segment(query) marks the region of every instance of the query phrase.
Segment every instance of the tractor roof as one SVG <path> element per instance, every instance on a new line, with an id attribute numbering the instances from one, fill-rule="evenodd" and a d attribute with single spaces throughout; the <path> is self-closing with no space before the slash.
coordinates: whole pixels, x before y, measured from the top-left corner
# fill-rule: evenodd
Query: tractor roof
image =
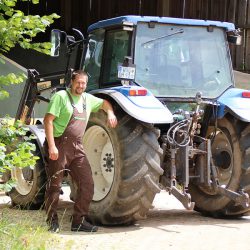
<path id="1" fill-rule="evenodd" d="M 172 24 L 182 25 L 201 26 L 215 26 L 224 28 L 228 31 L 236 30 L 235 29 L 235 27 L 233 23 L 224 22 L 218 21 L 203 20 L 191 19 L 175 18 L 165 17 L 143 16 L 137 16 L 130 15 L 126 16 L 122 16 L 104 20 L 100 21 L 89 26 L 88 31 L 89 32 L 90 32 L 97 29 L 104 28 L 121 25 L 123 24 L 130 23 L 135 26 L 138 22 L 154 22 Z"/>

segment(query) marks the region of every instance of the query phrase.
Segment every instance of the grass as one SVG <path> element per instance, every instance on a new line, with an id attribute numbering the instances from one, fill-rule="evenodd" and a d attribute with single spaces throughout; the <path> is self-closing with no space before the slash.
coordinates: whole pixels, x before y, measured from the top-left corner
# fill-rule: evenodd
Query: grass
<path id="1" fill-rule="evenodd" d="M 47 227 L 44 221 L 45 216 L 43 211 L 27 211 L 16 209 L 12 209 L 6 208 L 1 211 L 0 216 L 0 250 L 38 250 L 59 249 L 63 249 L 67 250 L 72 249 L 74 241 L 64 241 L 59 235 L 53 234 L 47 231 Z"/>

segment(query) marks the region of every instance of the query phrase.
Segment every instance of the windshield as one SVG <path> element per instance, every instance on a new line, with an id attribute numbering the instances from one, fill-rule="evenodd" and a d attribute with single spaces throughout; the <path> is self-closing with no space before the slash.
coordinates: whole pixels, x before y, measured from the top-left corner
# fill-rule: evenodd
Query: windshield
<path id="1" fill-rule="evenodd" d="M 230 86 L 233 84 L 231 72 L 231 64 L 228 47 L 223 29 L 214 27 L 213 28 L 175 25 L 157 24 L 153 27 L 145 23 L 138 23 L 135 46 L 136 82 L 150 90 L 155 95 L 159 97 L 194 97 L 198 91 L 202 92 L 202 96 L 208 98 L 214 98 L 218 96 Z"/>

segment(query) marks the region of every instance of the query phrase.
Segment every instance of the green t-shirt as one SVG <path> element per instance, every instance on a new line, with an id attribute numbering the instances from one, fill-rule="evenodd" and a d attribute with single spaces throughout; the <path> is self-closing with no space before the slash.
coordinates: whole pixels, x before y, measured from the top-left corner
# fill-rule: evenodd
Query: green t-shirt
<path id="1" fill-rule="evenodd" d="M 68 95 L 65 90 L 61 90 L 61 91 L 56 92 L 51 99 L 49 104 L 48 106 L 47 113 L 49 113 L 55 116 L 56 117 L 53 122 L 54 130 L 54 137 L 58 137 L 62 135 L 66 128 L 68 124 L 73 113 L 73 108 L 69 99 Z M 71 95 L 74 103 L 77 107 L 83 104 L 82 96 L 84 97 L 86 105 L 86 112 L 87 116 L 86 119 L 86 123 L 87 123 L 91 112 L 96 112 L 99 110 L 103 103 L 103 99 L 94 96 L 88 93 L 84 93 L 80 96 L 75 96 Z M 70 90 L 67 91 L 70 93 Z"/>

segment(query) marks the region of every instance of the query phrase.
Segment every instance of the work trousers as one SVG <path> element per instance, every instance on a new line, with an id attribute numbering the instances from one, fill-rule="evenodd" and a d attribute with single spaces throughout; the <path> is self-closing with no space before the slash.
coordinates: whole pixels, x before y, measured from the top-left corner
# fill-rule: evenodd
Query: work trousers
<path id="1" fill-rule="evenodd" d="M 47 215 L 47 220 L 58 220 L 57 211 L 59 197 L 61 190 L 61 186 L 65 171 L 71 175 L 73 181 L 77 187 L 77 191 L 75 199 L 73 218 L 72 224 L 77 224 L 81 223 L 83 219 L 88 213 L 89 206 L 94 194 L 94 185 L 92 175 L 91 168 L 83 148 L 82 141 L 78 138 L 71 138 L 66 136 L 62 136 L 55 139 L 55 144 L 58 149 L 59 153 L 59 157 L 57 160 L 53 160 L 49 159 L 48 150 L 48 145 L 46 140 L 43 148 L 45 149 L 46 171 L 48 180 L 47 182 L 45 198 L 45 207 Z"/>

